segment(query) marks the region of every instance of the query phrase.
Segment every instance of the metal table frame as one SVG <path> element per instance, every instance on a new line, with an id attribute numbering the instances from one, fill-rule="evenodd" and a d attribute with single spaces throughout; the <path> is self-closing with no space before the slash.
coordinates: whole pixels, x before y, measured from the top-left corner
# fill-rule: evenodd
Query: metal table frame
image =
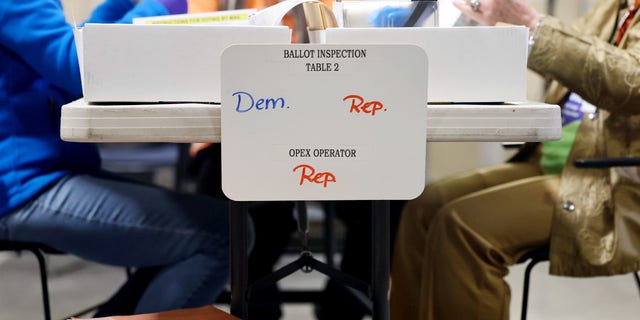
<path id="1" fill-rule="evenodd" d="M 248 202 L 231 201 L 229 213 L 230 222 L 231 262 L 231 313 L 242 319 L 248 319 L 248 304 L 253 290 L 258 290 L 264 286 L 278 281 L 300 269 L 315 270 L 324 274 L 337 282 L 362 292 L 371 299 L 373 320 L 389 320 L 389 302 L 387 298 L 389 288 L 390 266 L 390 232 L 389 228 L 390 218 L 390 202 L 386 200 L 372 200 L 372 242 L 371 280 L 369 284 L 364 282 L 312 257 L 309 252 L 303 251 L 298 259 L 251 284 L 248 280 L 248 225 L 249 221 Z"/>

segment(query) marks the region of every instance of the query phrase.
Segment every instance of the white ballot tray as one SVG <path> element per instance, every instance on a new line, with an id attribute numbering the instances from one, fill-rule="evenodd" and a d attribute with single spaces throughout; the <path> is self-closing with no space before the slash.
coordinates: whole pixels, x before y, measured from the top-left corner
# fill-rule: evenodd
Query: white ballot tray
<path id="1" fill-rule="evenodd" d="M 521 26 L 477 27 L 433 27 L 411 28 L 331 28 L 326 30 L 326 44 L 367 44 L 371 43 L 396 44 L 414 44 L 423 48 L 428 55 L 428 103 L 461 103 L 526 101 L 526 87 L 528 28 Z M 393 79 L 380 79 L 380 81 L 393 81 Z"/>
<path id="2" fill-rule="evenodd" d="M 291 30 L 285 26 L 177 25 L 87 24 L 76 32 L 76 40 L 82 79 L 84 98 L 88 102 L 220 102 L 220 54 L 228 45 L 245 43 L 286 44 L 291 43 Z"/>

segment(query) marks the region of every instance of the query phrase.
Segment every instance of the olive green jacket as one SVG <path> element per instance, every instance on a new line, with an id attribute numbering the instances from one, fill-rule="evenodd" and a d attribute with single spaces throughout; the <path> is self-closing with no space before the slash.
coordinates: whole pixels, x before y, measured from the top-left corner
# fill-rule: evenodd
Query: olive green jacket
<path id="1" fill-rule="evenodd" d="M 547 101 L 557 103 L 566 95 L 568 87 L 598 108 L 598 113 L 585 116 L 582 122 L 568 160 L 561 177 L 561 184 L 551 231 L 550 270 L 552 274 L 575 276 L 593 276 L 626 273 L 640 269 L 640 171 L 638 167 L 621 167 L 606 169 L 580 169 L 573 166 L 573 161 L 578 158 L 594 158 L 640 156 L 640 13 L 636 14 L 618 49 L 608 43 L 616 29 L 616 21 L 620 11 L 620 0 L 600 0 L 588 14 L 570 27 L 551 17 L 545 18 L 540 25 L 528 62 L 529 68 L 554 81 L 547 96 Z"/>

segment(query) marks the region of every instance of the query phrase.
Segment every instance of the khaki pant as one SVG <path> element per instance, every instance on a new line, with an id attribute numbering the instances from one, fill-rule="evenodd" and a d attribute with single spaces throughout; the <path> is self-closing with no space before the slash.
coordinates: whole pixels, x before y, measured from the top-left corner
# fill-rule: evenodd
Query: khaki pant
<path id="1" fill-rule="evenodd" d="M 428 185 L 420 197 L 409 202 L 403 212 L 393 257 L 390 307 L 392 320 L 433 319 L 469 319 L 496 320 L 509 318 L 510 290 L 503 278 L 508 272 L 507 266 L 516 263 L 518 258 L 531 249 L 548 245 L 553 207 L 559 183 L 559 176 L 543 176 L 536 161 L 521 163 L 508 163 L 459 175 Z"/>

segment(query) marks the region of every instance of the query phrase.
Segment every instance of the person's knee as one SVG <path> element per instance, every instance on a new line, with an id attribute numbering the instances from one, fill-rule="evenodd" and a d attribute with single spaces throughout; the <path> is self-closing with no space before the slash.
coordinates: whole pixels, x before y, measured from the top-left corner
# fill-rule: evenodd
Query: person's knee
<path id="1" fill-rule="evenodd" d="M 430 231 L 430 245 L 438 247 L 440 253 L 447 252 L 455 253 L 456 256 L 475 257 L 479 259 L 464 259 L 469 264 L 472 260 L 479 264 L 486 265 L 500 266 L 504 265 L 504 257 L 501 251 L 500 247 L 491 242 L 492 235 L 487 233 L 474 226 L 474 219 L 465 219 L 465 215 L 474 213 L 465 212 L 456 207 L 454 203 L 444 207 L 439 211 Z"/>
<path id="2" fill-rule="evenodd" d="M 425 187 L 422 193 L 418 198 L 408 201 L 403 208 L 403 215 L 410 215 L 409 219 L 412 219 L 414 223 L 423 224 L 427 226 L 429 225 L 431 221 L 443 205 L 442 191 L 438 183 L 430 184 Z"/>
<path id="3" fill-rule="evenodd" d="M 196 252 L 204 254 L 208 256 L 221 258 L 229 256 L 230 238 L 229 225 L 226 219 L 221 219 L 214 224 L 204 224 L 199 226 L 199 229 L 194 232 L 191 240 L 187 240 L 198 244 L 197 247 Z M 249 237 L 250 237 L 249 241 L 253 241 L 253 235 L 252 228 L 250 228 Z"/>
<path id="4" fill-rule="evenodd" d="M 195 254 L 202 254 L 213 258 L 217 260 L 228 260 L 230 252 L 230 243 L 229 239 L 228 234 L 208 234 L 201 243 L 200 248 L 196 250 Z"/>
<path id="5" fill-rule="evenodd" d="M 432 221 L 430 233 L 432 238 L 437 238 L 432 240 L 445 243 L 458 242 L 469 238 L 465 235 L 471 232 L 470 227 L 465 223 L 461 213 L 454 205 L 448 204 L 439 210 Z"/>
<path id="6" fill-rule="evenodd" d="M 424 233 L 426 233 L 436 213 L 439 209 L 439 201 L 432 201 L 437 198 L 437 191 L 433 188 L 427 187 L 419 197 L 413 200 L 406 202 L 402 210 L 400 226 L 400 230 L 406 230 L 410 229 L 415 231 L 420 230 Z M 407 232 L 409 231 L 399 231 L 402 232 Z"/>

